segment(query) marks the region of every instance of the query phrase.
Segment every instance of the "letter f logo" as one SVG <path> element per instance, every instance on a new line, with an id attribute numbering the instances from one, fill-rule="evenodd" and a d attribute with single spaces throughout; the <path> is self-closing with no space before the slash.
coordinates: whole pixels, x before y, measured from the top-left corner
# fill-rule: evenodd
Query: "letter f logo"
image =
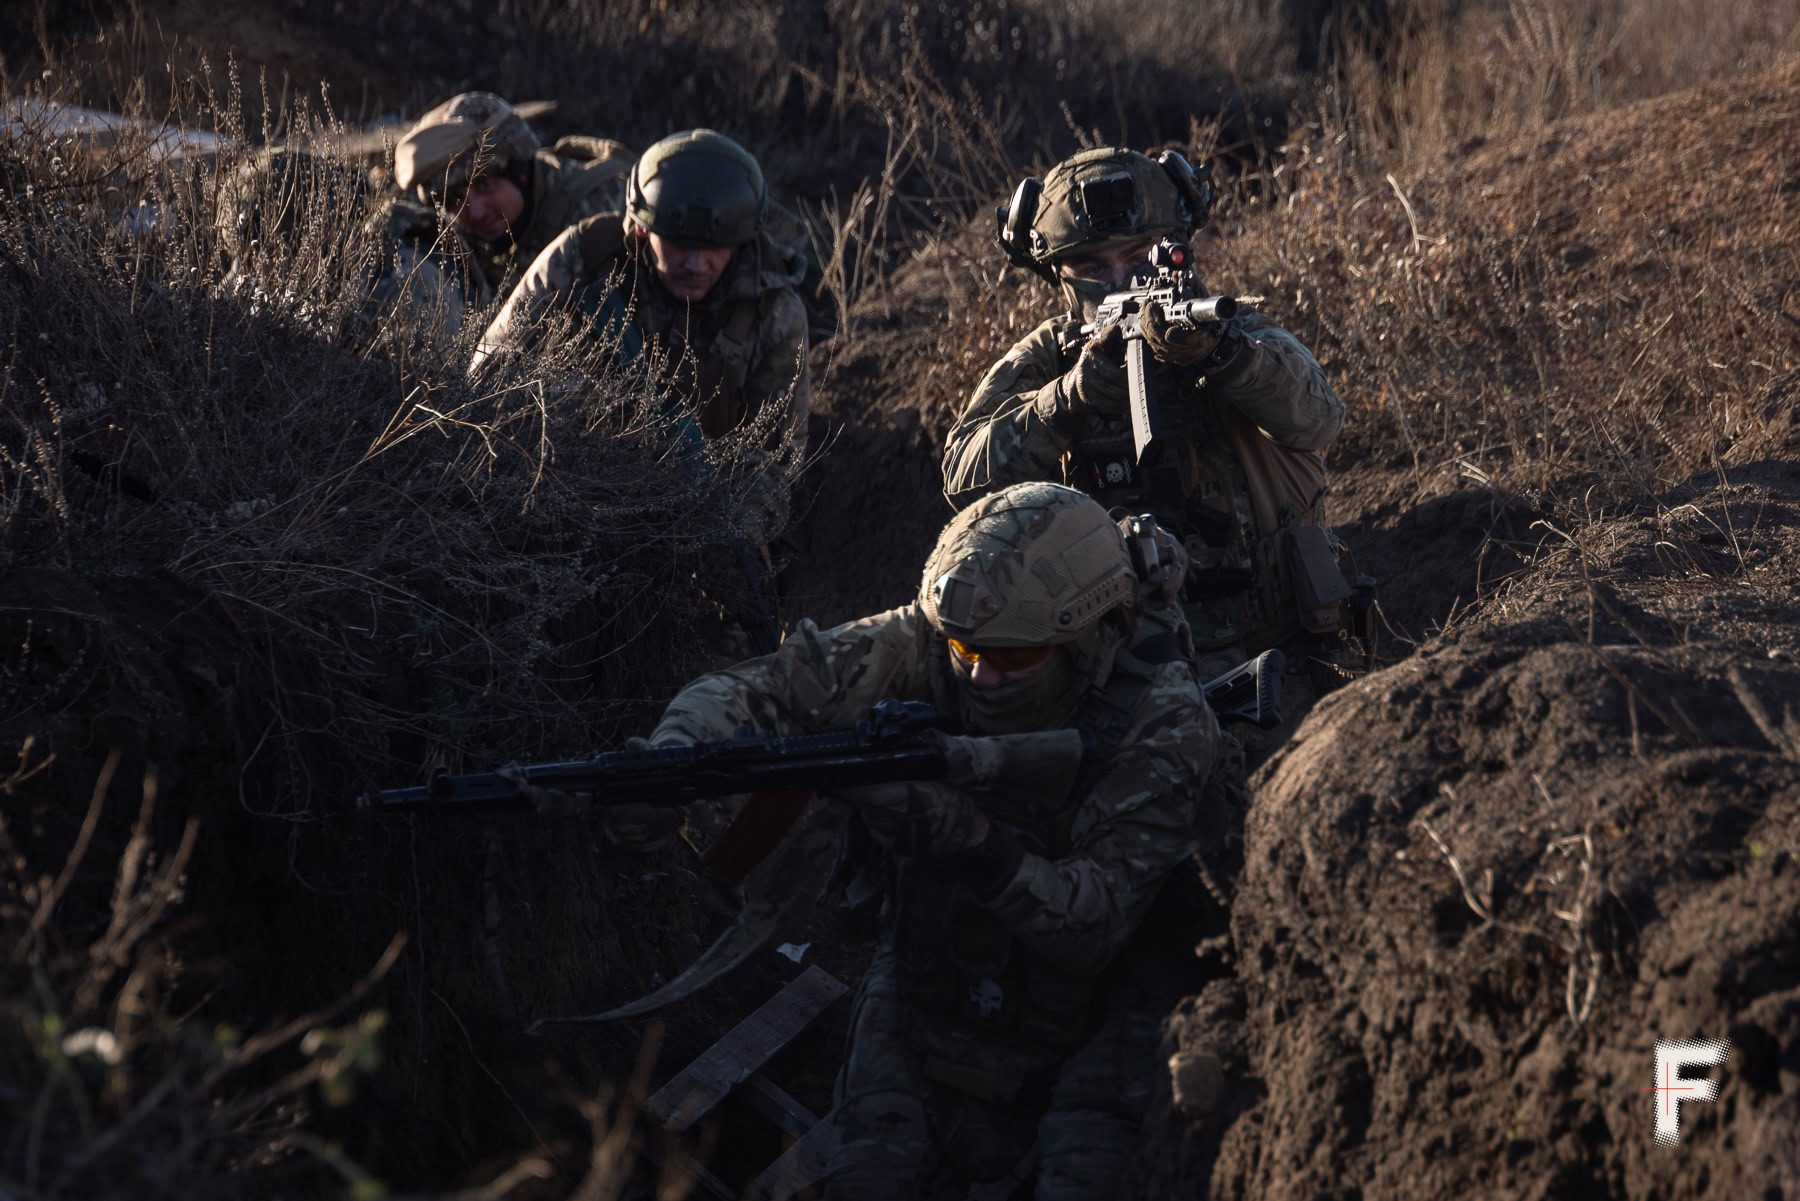
<path id="1" fill-rule="evenodd" d="M 1672 1146 L 1679 1143 L 1679 1105 L 1685 1101 L 1716 1101 L 1720 1090 L 1717 1082 L 1704 1078 L 1687 1078 L 1680 1075 L 1683 1068 L 1723 1064 L 1729 1055 L 1730 1045 L 1728 1040 L 1659 1041 L 1655 1044 L 1656 1083 L 1647 1090 L 1659 1093 L 1653 1137 L 1658 1144 Z"/>

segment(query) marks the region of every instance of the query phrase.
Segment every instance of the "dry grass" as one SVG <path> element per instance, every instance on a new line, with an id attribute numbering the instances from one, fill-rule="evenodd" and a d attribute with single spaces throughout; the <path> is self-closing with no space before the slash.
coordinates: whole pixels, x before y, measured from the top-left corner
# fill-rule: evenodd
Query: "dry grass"
<path id="1" fill-rule="evenodd" d="M 1789 430 L 1784 390 L 1799 364 L 1791 320 L 1783 317 L 1793 251 L 1784 244 L 1786 200 L 1770 182 L 1798 147 L 1779 135 L 1747 157 L 1709 140 L 1704 113 L 1727 108 L 1723 93 L 1692 118 L 1668 110 L 1578 122 L 1539 146 L 1528 140 L 1405 175 L 1360 158 L 1348 130 L 1323 123 L 1305 143 L 1291 143 L 1261 192 L 1239 195 L 1214 256 L 1221 278 L 1268 296 L 1267 306 L 1314 347 L 1333 370 L 1354 412 L 1339 454 L 1404 470 L 1422 483 L 1445 469 L 1516 492 L 1600 487 L 1602 496 L 1646 498 L 1691 472 L 1780 452 Z M 1775 129 L 1796 103 L 1788 92 L 1769 116 Z"/>
<path id="2" fill-rule="evenodd" d="M 732 466 L 750 436 L 711 446 L 705 460 L 684 454 L 634 379 L 597 358 L 571 364 L 568 345 L 548 346 L 524 385 L 493 394 L 471 392 L 461 372 L 479 323 L 450 338 L 408 312 L 376 312 L 367 295 L 381 252 L 348 195 L 319 192 L 306 219 L 256 246 L 238 286 L 216 285 L 220 248 L 211 217 L 214 172 L 153 165 L 123 146 L 103 165 L 76 164 L 77 148 L 29 136 L 11 141 L 9 171 L 43 183 L 14 191 L 0 218 L 7 368 L 0 394 L 0 507 L 9 533 L 3 562 L 103 576 L 167 573 L 312 666 L 295 691 L 334 699 L 295 723 L 369 751 L 369 778 L 407 772 L 382 749 L 397 735 L 425 740 L 429 762 L 480 760 L 538 747 L 582 745 L 658 692 L 670 665 L 695 661 L 672 650 L 706 606 L 680 603 L 696 579 L 729 598 L 736 586 L 713 564 L 739 540 L 734 499 L 750 484 Z M 426 676 L 399 707 L 376 698 L 371 675 L 395 666 Z M 144 199 L 147 229 L 134 233 L 108 191 Z M 309 798 L 288 794 L 266 805 L 271 812 L 305 813 Z M 579 367 L 580 387 L 545 387 Z"/>
<path id="3" fill-rule="evenodd" d="M 1491 141 L 1530 135 L 1551 122 L 1681 90 L 1710 80 L 1760 71 L 1800 50 L 1800 13 L 1780 5 L 1689 0 L 1394 0 L 1390 35 L 1377 45 L 1351 39 L 1328 75 L 1321 105 L 1371 154 L 1405 171 L 1477 139 Z"/>
<path id="4" fill-rule="evenodd" d="M 910 408 L 929 451 L 985 367 L 1056 305 L 1049 291 L 1009 270 L 991 240 L 991 208 L 1019 177 L 1092 142 L 1181 143 L 1228 176 L 1208 274 L 1263 305 L 1321 353 L 1353 412 L 1339 466 L 1393 474 L 1418 493 L 1458 474 L 1553 501 L 1651 495 L 1667 477 L 1780 450 L 1799 368 L 1783 280 L 1799 265 L 1779 232 L 1792 109 L 1765 111 L 1758 170 L 1737 171 L 1690 129 L 1650 173 L 1629 163 L 1599 197 L 1569 184 L 1599 161 L 1610 106 L 1761 66 L 1795 50 L 1796 18 L 1752 2 L 1390 3 L 1386 26 L 1339 17 L 1342 40 L 1317 79 L 1296 74 L 1293 32 L 1274 0 L 1146 8 L 1119 0 L 718 6 L 678 0 L 572 4 L 501 0 L 499 42 L 459 11 L 414 31 L 421 75 L 564 100 L 553 125 L 645 140 L 690 124 L 750 130 L 780 194 L 804 208 L 817 237 L 821 399 L 871 428 Z M 594 746 L 644 717 L 707 653 L 692 633 L 729 599 L 744 437 L 687 457 L 635 383 L 577 344 L 551 338 L 505 392 L 472 392 L 461 371 L 480 321 L 455 339 L 404 315 L 370 316 L 365 284 L 384 264 L 353 200 L 330 187 L 311 192 L 293 229 L 263 240 L 242 283 L 223 287 L 212 210 L 218 167 L 170 167 L 138 143 L 93 161 L 68 142 L 0 137 L 0 567 L 89 582 L 113 604 L 139 580 L 207 605 L 271 723 L 255 746 L 219 751 L 254 812 L 300 822 L 351 782 L 406 780 L 429 765 L 562 755 Z M 33 1136 L 0 1144 L 8 1193 L 121 1195 L 128 1172 L 156 1170 L 202 1197 L 264 1186 L 297 1163 L 366 1190 L 355 1156 L 262 1116 L 310 1090 L 356 1035 L 317 1042 L 314 1077 L 219 1075 L 247 1043 L 194 1035 L 201 1021 L 130 998 L 179 993 L 183 824 L 139 845 L 128 884 L 77 909 L 56 899 L 83 809 L 40 791 L 51 771 L 6 785 L 61 821 L 9 847 L 0 952 L 14 948 L 0 1113 Z M 67 92 L 161 116 L 209 114 L 242 146 L 244 127 L 334 128 L 330 105 L 284 102 L 280 84 L 237 86 L 221 55 L 197 82 L 143 71 L 174 3 L 126 12 L 101 76 L 88 77 L 52 19 L 1 49 L 13 88 L 49 59 Z M 82 614 L 1 611 L 0 734 L 16 745 L 47 712 L 76 723 L 119 696 L 149 695 L 144 664 L 179 653 Z M 64 1037 L 100 1029 L 133 1048 L 126 1077 Z M 162 1160 L 130 1159 L 150 1121 L 195 1122 Z M 350 108 L 431 103 L 396 86 Z M 1554 125 L 1571 158 L 1544 148 Z"/>
<path id="5" fill-rule="evenodd" d="M 691 452 L 638 381 L 598 350 L 552 339 L 506 391 L 473 392 L 462 371 L 480 325 L 448 338 L 435 323 L 369 303 L 383 254 L 348 190 L 306 186 L 294 226 L 264 234 L 236 279 L 223 283 L 213 193 L 237 152 L 213 164 L 160 160 L 142 138 L 102 151 L 30 130 L 0 137 L 0 575 L 0 742 L 29 749 L 6 789 L 0 927 L 9 1005 L 0 1018 L 0 1189 L 14 1197 L 265 1195 L 297 1177 L 308 1190 L 380 1195 L 360 1156 L 300 1126 L 317 1090 L 375 1068 L 378 1029 L 353 1026 L 300 1041 L 331 1014 L 250 1039 L 214 1030 L 213 990 L 283 988 L 187 957 L 191 940 L 225 917 L 182 912 L 196 838 L 245 845 L 240 808 L 343 848 L 333 888 L 378 872 L 383 839 L 321 821 L 369 784 L 414 781 L 428 768 L 565 757 L 610 741 L 718 653 L 705 633 L 738 598 L 739 499 L 754 485 L 743 457 L 759 428 Z M 135 738 L 143 756 L 182 763 L 190 795 L 185 826 L 148 799 L 110 891 L 83 862 L 87 844 L 117 848 L 129 817 L 85 758 Z M 409 890 L 455 888 L 463 867 L 454 844 L 426 859 L 411 848 Z M 353 959 L 386 919 L 375 916 L 320 936 L 322 956 Z M 409 1006 L 395 1014 L 404 1051 L 422 1045 L 429 1022 Z M 85 825 L 65 799 L 77 786 L 95 797 Z M 182 104 L 235 111 L 236 101 L 193 93 Z M 250 875 L 272 866 L 260 850 L 231 865 Z M 328 968 L 290 996 L 331 990 Z M 322 119 L 300 110 L 286 121 L 295 130 Z"/>
<path id="6" fill-rule="evenodd" d="M 386 1016 L 373 1010 L 339 1029 L 326 1025 L 359 1004 L 392 966 L 405 940 L 398 937 L 364 979 L 328 1008 L 248 1037 L 225 1025 L 207 1027 L 176 1001 L 185 974 L 177 918 L 201 827 L 189 817 L 174 848 L 159 850 L 152 835 L 159 802 L 154 774 L 143 778 L 138 810 L 111 876 L 100 925 L 93 924 L 96 884 L 81 879 L 120 761 L 116 753 L 102 766 L 78 838 L 55 878 L 31 879 L 23 854 L 32 833 L 0 819 L 0 897 L 0 975 L 6 999 L 0 1006 L 0 1112 L 9 1118 L 0 1141 L 0 1188 L 20 1199 L 118 1195 L 152 1198 L 239 1196 L 241 1173 L 257 1171 L 267 1183 L 315 1189 L 337 1168 L 350 1167 L 353 1181 L 362 1175 L 339 1156 L 294 1154 L 312 1148 L 298 1127 L 318 1099 L 341 1105 L 354 1096 L 356 1080 L 379 1062 L 375 1043 Z M 24 784 L 50 764 L 28 741 L 0 788 L 0 796 L 19 798 Z"/>

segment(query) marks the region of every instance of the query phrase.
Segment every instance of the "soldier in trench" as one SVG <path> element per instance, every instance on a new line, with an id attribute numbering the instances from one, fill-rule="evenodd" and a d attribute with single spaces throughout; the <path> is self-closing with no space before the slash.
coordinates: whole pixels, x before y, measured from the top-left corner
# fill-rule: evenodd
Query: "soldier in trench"
<path id="1" fill-rule="evenodd" d="M 1184 990 L 1179 966 L 1193 957 L 1172 924 L 1147 919 L 1173 875 L 1220 826 L 1223 803 L 1209 785 L 1222 740 L 1178 637 L 1180 569 L 1150 585 L 1137 577 L 1121 526 L 1095 501 L 1058 483 L 1020 483 L 978 499 L 948 524 L 926 566 L 915 603 L 825 631 L 804 620 L 777 652 L 695 680 L 674 698 L 646 745 L 661 747 L 751 733 L 793 735 L 847 727 L 884 699 L 929 701 L 975 735 L 1079 728 L 1092 736 L 1096 752 L 1065 798 L 969 791 L 943 783 L 899 783 L 844 790 L 873 853 L 865 866 L 881 900 L 878 951 L 856 998 L 849 1050 L 837 1084 L 837 1140 L 825 1196 L 845 1200 L 963 1197 L 970 1183 L 1005 1178 L 1037 1144 L 1039 1201 L 1110 1198 L 1132 1154 L 1157 1077 L 1158 1024 Z M 630 845 L 651 846 L 677 819 L 672 809 L 607 810 L 609 826 Z M 1171 538 L 1160 549 L 1168 564 L 1182 561 Z"/>
<path id="2" fill-rule="evenodd" d="M 597 212 L 617 210 L 632 155 L 626 147 L 606 139 L 571 135 L 546 148 L 512 104 L 490 92 L 461 93 L 424 114 L 394 147 L 394 180 L 404 197 L 393 202 L 393 225 L 415 250 L 442 257 L 444 238 L 455 238 L 468 254 L 459 300 L 478 309 L 502 299 L 537 255 L 566 228 Z M 450 218 L 447 229 L 437 223 L 438 212 Z"/>
<path id="3" fill-rule="evenodd" d="M 1337 564 L 1337 543 L 1324 524 L 1325 467 L 1322 453 L 1341 430 L 1345 411 L 1315 358 L 1300 341 L 1266 316 L 1250 312 L 1213 326 L 1178 328 L 1152 303 L 1141 322 L 1168 445 L 1158 472 L 1135 465 L 1122 340 L 1117 323 L 1083 334 L 1107 296 L 1150 272 L 1149 251 L 1163 238 L 1185 244 L 1208 221 L 1213 190 L 1180 155 L 1167 151 L 1156 159 L 1122 148 L 1083 150 L 1051 170 L 1028 202 L 1033 208 L 1001 240 L 1011 258 L 1059 288 L 1065 307 L 1015 344 L 985 375 L 947 437 L 943 466 L 945 494 L 958 507 L 1020 480 L 1051 480 L 1080 488 L 1107 505 L 1154 513 L 1160 526 L 1180 537 L 1192 561 L 1182 605 L 1201 678 L 1210 679 L 1265 649 L 1281 648 L 1287 663 L 1280 729 L 1240 728 L 1252 767 L 1286 736 L 1319 693 L 1342 681 L 1345 582 Z"/>
<path id="4" fill-rule="evenodd" d="M 484 385 L 497 383 L 537 338 L 550 312 L 576 315 L 584 336 L 615 348 L 616 357 L 654 370 L 656 385 L 706 439 L 718 438 L 756 423 L 762 438 L 749 455 L 755 486 L 740 512 L 750 541 L 761 548 L 785 525 L 788 513 L 788 475 L 803 453 L 811 398 L 807 313 L 795 289 L 807 273 L 806 235 L 800 220 L 772 201 L 758 160 L 736 141 L 714 130 L 696 129 L 674 134 L 656 143 L 631 167 L 623 211 L 596 215 L 563 232 L 538 256 L 486 330 L 470 365 L 471 377 Z"/>

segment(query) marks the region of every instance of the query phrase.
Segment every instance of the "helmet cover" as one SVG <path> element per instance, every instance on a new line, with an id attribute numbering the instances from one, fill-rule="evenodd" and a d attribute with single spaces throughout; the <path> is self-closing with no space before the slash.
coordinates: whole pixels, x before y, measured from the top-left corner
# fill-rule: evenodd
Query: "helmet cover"
<path id="1" fill-rule="evenodd" d="M 989 495 L 958 514 L 943 531 L 923 573 L 918 604 L 938 631 L 967 644 L 984 647 L 1038 647 L 1074 642 L 1095 626 L 1108 611 L 1136 604 L 1136 578 L 1121 530 L 1100 504 L 1076 489 L 1043 482 L 1025 482 Z"/>

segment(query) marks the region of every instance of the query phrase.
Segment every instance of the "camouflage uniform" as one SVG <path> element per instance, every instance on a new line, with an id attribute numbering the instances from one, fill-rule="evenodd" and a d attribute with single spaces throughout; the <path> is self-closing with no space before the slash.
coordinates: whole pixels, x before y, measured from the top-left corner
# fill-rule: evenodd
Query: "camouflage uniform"
<path id="1" fill-rule="evenodd" d="M 811 397 L 807 313 L 795 290 L 807 274 L 806 231 L 798 218 L 767 201 L 748 240 L 738 246 L 724 274 L 701 302 L 677 301 L 661 284 L 645 239 L 627 231 L 619 213 L 601 214 L 566 230 L 537 257 L 484 334 L 470 366 L 471 376 L 485 378 L 530 341 L 549 309 L 579 309 L 596 334 L 606 336 L 627 313 L 635 336 L 621 342 L 621 353 L 645 351 L 697 419 L 703 436 L 714 439 L 758 418 L 770 422 L 764 452 L 779 463 L 797 464 L 804 448 Z M 769 483 L 753 502 L 752 522 L 762 534 L 784 526 L 788 504 L 784 472 L 771 469 L 762 475 Z"/>
<path id="2" fill-rule="evenodd" d="M 396 182 L 404 194 L 431 207 L 472 176 L 504 175 L 518 186 L 526 202 L 518 225 L 497 243 L 485 243 L 462 233 L 447 216 L 429 240 L 415 236 L 415 245 L 442 259 L 444 237 L 454 238 L 470 264 L 464 282 L 465 300 L 480 308 L 505 295 L 521 273 L 563 230 L 596 213 L 617 210 L 623 199 L 624 180 L 635 155 L 626 147 L 610 140 L 576 136 L 564 137 L 551 149 L 542 148 L 524 121 L 499 97 L 479 92 L 461 94 L 423 115 L 396 148 Z"/>
<path id="3" fill-rule="evenodd" d="M 805 442 L 811 396 L 807 314 L 794 288 L 805 276 L 804 236 L 796 219 L 782 217 L 751 246 L 740 251 L 707 298 L 693 305 L 673 299 L 661 285 L 643 240 L 623 235 L 618 214 L 602 214 L 564 232 L 537 258 L 483 336 L 470 371 L 480 376 L 494 356 L 524 345 L 547 309 L 559 304 L 577 307 L 601 321 L 615 312 L 629 312 L 636 331 L 670 374 L 675 391 L 689 399 L 707 438 L 725 434 L 777 403 L 784 413 L 772 428 L 766 449 L 797 457 Z"/>
<path id="4" fill-rule="evenodd" d="M 1081 299 L 1064 284 L 1072 309 L 1039 325 L 987 372 L 948 436 L 943 465 L 946 496 L 958 506 L 1019 480 L 1057 480 L 1082 489 L 1104 504 L 1149 513 L 1182 539 L 1194 563 L 1183 604 L 1204 676 L 1225 670 L 1252 653 L 1285 643 L 1291 674 L 1309 659 L 1321 636 L 1334 637 L 1339 626 L 1338 599 L 1347 591 L 1335 565 L 1334 542 L 1323 528 L 1324 450 L 1341 429 L 1345 411 L 1316 360 L 1298 340 L 1262 314 L 1241 315 L 1228 323 L 1218 347 L 1204 364 L 1182 366 L 1152 360 L 1150 376 L 1165 427 L 1162 475 L 1136 470 L 1128 411 L 1098 411 L 1071 402 L 1071 376 L 1085 344 Z M 1085 173 L 1130 165 L 1140 191 L 1169 186 L 1148 159 L 1121 150 L 1088 151 L 1050 173 L 1044 195 L 1052 201 Z M 1148 218 L 1112 240 L 1145 234 Z M 1307 684 L 1305 674 L 1290 675 L 1289 691 Z M 1154 233 L 1167 234 L 1173 222 L 1165 216 Z M 1065 254 L 1085 246 L 1054 247 Z"/>
<path id="5" fill-rule="evenodd" d="M 982 844 L 947 854 L 891 852 L 877 862 L 885 893 L 879 953 L 857 997 L 849 1055 L 838 1082 L 838 1135 L 826 1196 L 865 1199 L 953 1196 L 970 1181 L 1001 1178 L 1036 1141 L 1040 1142 L 1039 1201 L 1108 1197 L 1129 1158 L 1153 1083 L 1159 1019 L 1179 991 L 1145 970 L 1144 919 L 1172 871 L 1198 847 L 1220 732 L 1167 620 L 1152 609 L 1131 621 L 1100 621 L 1069 648 L 1074 672 L 1031 728 L 1077 728 L 1092 734 L 1097 750 L 1064 801 L 997 791 L 972 797 L 991 825 Z M 921 602 L 825 631 L 804 620 L 777 653 L 694 681 L 673 700 L 651 741 L 681 743 L 751 731 L 798 734 L 845 727 L 886 698 L 927 701 L 983 730 L 979 699 L 945 636 L 967 638 L 955 600 L 964 570 L 937 571 L 961 556 L 1007 588 L 1042 581 L 1056 600 L 1043 606 L 1038 621 L 1092 593 L 1069 588 L 1068 561 L 958 550 L 954 535 L 980 525 L 1033 533 L 1034 505 L 1069 490 L 1038 484 L 1007 490 L 958 515 L 927 572 Z M 910 785 L 904 810 L 916 813 L 938 785 Z M 987 640 L 1006 645 L 989 622 Z"/>

